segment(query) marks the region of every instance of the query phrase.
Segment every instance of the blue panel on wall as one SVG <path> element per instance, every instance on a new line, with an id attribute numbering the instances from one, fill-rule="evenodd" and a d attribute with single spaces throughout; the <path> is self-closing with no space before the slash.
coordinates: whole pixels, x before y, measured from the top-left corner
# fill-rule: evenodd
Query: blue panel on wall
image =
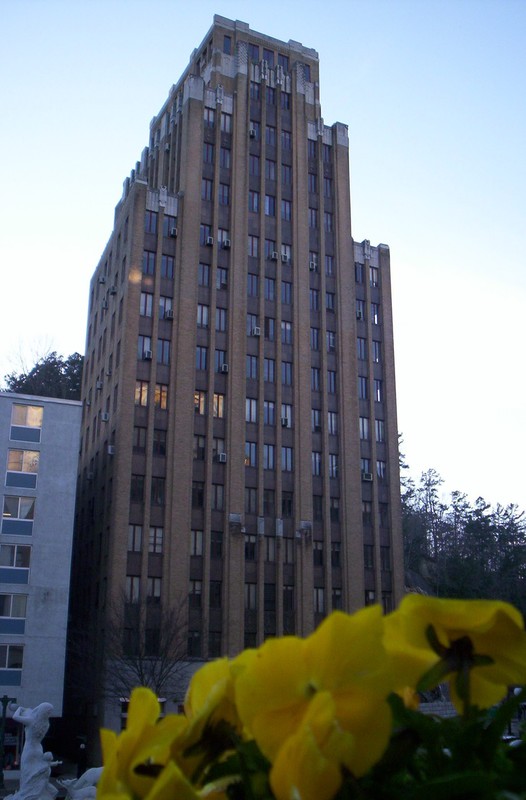
<path id="1" fill-rule="evenodd" d="M 0 669 L 0 685 L 11 686 L 21 686 L 21 678 L 22 670 L 16 670 Z"/>
<path id="2" fill-rule="evenodd" d="M 4 618 L 0 618 L 0 634 L 23 634 L 25 630 L 25 619 Z"/>
<path id="3" fill-rule="evenodd" d="M 11 440 L 33 442 L 40 442 L 41 434 L 41 429 L 22 426 L 11 426 L 10 435 Z"/>
<path id="4" fill-rule="evenodd" d="M 33 521 L 31 520 L 21 520 L 4 518 L 2 522 L 2 526 L 1 530 L 3 534 L 18 535 L 32 535 Z"/>
<path id="5" fill-rule="evenodd" d="M 23 584 L 28 584 L 29 569 L 24 568 L 4 567 L 0 567 L 0 583 Z"/>
<path id="6" fill-rule="evenodd" d="M 31 488 L 36 488 L 37 475 L 33 473 L 15 472 L 8 471 L 6 475 L 6 486 L 12 487 Z"/>

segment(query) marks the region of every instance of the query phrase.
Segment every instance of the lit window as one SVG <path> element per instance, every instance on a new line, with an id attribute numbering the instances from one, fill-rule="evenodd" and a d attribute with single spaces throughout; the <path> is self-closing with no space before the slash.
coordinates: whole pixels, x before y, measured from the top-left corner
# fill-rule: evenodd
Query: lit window
<path id="1" fill-rule="evenodd" d="M 22 450 L 9 449 L 8 452 L 7 471 L 30 473 L 36 474 L 39 470 L 39 460 L 40 454 L 38 451 Z"/>
<path id="2" fill-rule="evenodd" d="M 43 413 L 43 407 L 39 406 L 17 404 L 15 403 L 12 407 L 11 425 L 21 427 L 35 428 L 39 429 L 42 427 Z"/>
<path id="3" fill-rule="evenodd" d="M 166 410 L 168 405 L 167 401 L 168 399 L 168 385 L 164 384 L 155 384 L 155 392 L 154 403 L 156 407 L 162 410 Z"/>
<path id="4" fill-rule="evenodd" d="M 138 380 L 136 381 L 135 394 L 135 405 L 146 407 L 148 403 L 148 391 L 149 385 L 147 381 Z"/>
<path id="5" fill-rule="evenodd" d="M 200 390 L 194 391 L 194 412 L 203 415 L 206 413 L 206 391 Z"/>
<path id="6" fill-rule="evenodd" d="M 224 394 L 214 393 L 213 398 L 213 416 L 219 418 L 223 418 L 225 409 L 225 398 Z"/>

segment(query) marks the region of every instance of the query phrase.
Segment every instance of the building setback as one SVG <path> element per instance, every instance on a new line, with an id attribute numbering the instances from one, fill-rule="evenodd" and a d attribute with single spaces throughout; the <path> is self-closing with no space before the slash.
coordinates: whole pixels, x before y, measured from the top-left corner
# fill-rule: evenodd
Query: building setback
<path id="1" fill-rule="evenodd" d="M 144 607 L 137 617 L 124 616 L 124 638 L 145 640 L 152 655 L 158 646 L 160 622 L 165 609 L 184 608 L 187 658 L 203 659 L 236 653 L 273 635 L 307 634 L 333 609 L 351 610 L 378 601 L 390 610 L 403 592 L 399 482 L 389 248 L 351 239 L 348 132 L 345 124 L 325 125 L 321 116 L 318 53 L 293 41 L 283 42 L 251 30 L 247 24 L 218 16 L 150 127 L 150 142 L 125 185 L 123 196 L 116 208 L 114 229 L 91 282 L 86 351 L 73 601 L 77 625 L 104 631 L 111 609 Z"/>
<path id="2" fill-rule="evenodd" d="M 73 537 L 76 477 L 82 408 L 80 402 L 12 393 L 0 393 L 0 453 L 3 478 L 2 518 L 0 537 L 0 694 L 16 697 L 18 704 L 31 707 L 49 701 L 54 707 L 54 717 L 62 714 L 72 541 Z"/>

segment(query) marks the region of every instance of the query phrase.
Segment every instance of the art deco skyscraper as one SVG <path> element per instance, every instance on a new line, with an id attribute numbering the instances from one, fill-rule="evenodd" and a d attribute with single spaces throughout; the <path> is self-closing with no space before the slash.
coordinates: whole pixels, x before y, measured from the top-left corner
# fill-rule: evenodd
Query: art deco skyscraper
<path id="1" fill-rule="evenodd" d="M 351 610 L 378 600 L 389 610 L 403 592 L 399 483 L 389 248 L 351 239 L 348 131 L 342 122 L 327 126 L 321 118 L 318 53 L 294 41 L 283 42 L 251 30 L 247 24 L 218 17 L 150 126 L 150 142 L 125 185 L 110 239 L 92 279 L 87 337 L 73 612 L 82 621 L 82 609 L 104 630 L 107 609 L 123 601 L 130 607 L 147 600 L 140 626 L 131 624 L 125 635 L 144 637 L 155 654 L 162 609 L 183 603 L 189 658 L 232 654 L 271 635 L 308 634 L 332 608 Z"/>

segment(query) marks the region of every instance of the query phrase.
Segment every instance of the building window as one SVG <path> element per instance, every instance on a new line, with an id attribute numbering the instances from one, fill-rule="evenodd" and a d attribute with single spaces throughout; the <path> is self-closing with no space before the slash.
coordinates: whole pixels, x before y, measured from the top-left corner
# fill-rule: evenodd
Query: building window
<path id="1" fill-rule="evenodd" d="M 268 401 L 264 400 L 264 425 L 275 425 L 275 405 L 274 401 Z"/>
<path id="2" fill-rule="evenodd" d="M 308 212 L 308 223 L 310 228 L 315 230 L 318 226 L 318 212 L 316 208 L 309 207 Z"/>
<path id="3" fill-rule="evenodd" d="M 208 305 L 198 304 L 197 309 L 197 328 L 207 328 L 209 323 L 209 309 Z"/>
<path id="4" fill-rule="evenodd" d="M 216 531 L 212 530 L 211 533 L 210 553 L 211 559 L 216 560 L 222 558 L 222 553 L 223 535 L 222 531 Z"/>
<path id="5" fill-rule="evenodd" d="M 281 451 L 281 467 L 282 471 L 289 472 L 293 472 L 294 468 L 293 448 L 286 446 L 282 446 Z"/>
<path id="6" fill-rule="evenodd" d="M 260 156 L 253 154 L 249 154 L 249 175 L 257 177 L 260 175 Z"/>
<path id="7" fill-rule="evenodd" d="M 264 358 L 264 382 L 275 383 L 275 360 L 270 358 Z"/>
<path id="8" fill-rule="evenodd" d="M 334 312 L 335 310 L 335 293 L 331 292 L 326 292 L 326 307 L 327 311 Z"/>
<path id="9" fill-rule="evenodd" d="M 292 427 L 292 405 L 287 403 L 282 403 L 281 406 L 281 414 L 280 414 L 283 427 Z"/>
<path id="10" fill-rule="evenodd" d="M 255 213 L 259 212 L 259 202 L 260 196 L 259 191 L 249 190 L 248 197 L 248 210 Z"/>
<path id="11" fill-rule="evenodd" d="M 265 277 L 264 285 L 265 299 L 271 301 L 275 301 L 276 297 L 275 291 L 275 287 L 276 283 L 274 278 Z"/>
<path id="12" fill-rule="evenodd" d="M 330 452 L 329 457 L 329 478 L 338 478 L 338 455 Z"/>
<path id="13" fill-rule="evenodd" d="M 391 571 L 391 561 L 390 546 L 380 546 L 380 558 L 381 570 L 389 572 Z"/>
<path id="14" fill-rule="evenodd" d="M 219 332 L 223 332 L 227 330 L 227 309 L 223 308 L 217 307 L 215 317 L 215 329 Z"/>
<path id="15" fill-rule="evenodd" d="M 146 449 L 147 428 L 145 427 L 134 426 L 133 430 L 132 439 L 132 448 L 134 453 L 144 453 Z"/>
<path id="16" fill-rule="evenodd" d="M 282 491 L 282 499 L 281 510 L 283 518 L 291 518 L 293 515 L 293 492 Z"/>
<path id="17" fill-rule="evenodd" d="M 362 501 L 362 520 L 363 524 L 368 526 L 372 525 L 372 505 L 371 501 Z M 373 548 L 371 544 L 370 548 L 371 560 L 370 566 L 373 566 L 372 560 Z"/>
<path id="18" fill-rule="evenodd" d="M 155 252 L 147 251 L 143 251 L 143 263 L 142 270 L 143 274 L 148 275 L 155 275 L 155 262 L 156 256 Z"/>
<path id="19" fill-rule="evenodd" d="M 275 196 L 266 194 L 265 197 L 265 215 L 275 217 L 276 215 L 276 200 Z"/>
<path id="20" fill-rule="evenodd" d="M 151 359 L 152 347 L 151 340 L 151 336 L 146 336 L 140 335 L 138 336 L 137 359 L 144 359 L 146 358 Z"/>
<path id="21" fill-rule="evenodd" d="M 247 297 L 258 297 L 259 293 L 259 276 L 252 273 L 247 273 Z"/>
<path id="22" fill-rule="evenodd" d="M 147 381 L 137 380 L 135 388 L 135 405 L 146 407 L 148 403 L 148 392 L 149 384 Z"/>
<path id="23" fill-rule="evenodd" d="M 201 199 L 204 201 L 213 201 L 213 181 L 210 179 L 202 178 L 201 191 Z"/>
<path id="24" fill-rule="evenodd" d="M 292 344 L 292 322 L 281 321 L 281 338 L 282 344 Z"/>
<path id="25" fill-rule="evenodd" d="M 270 563 L 275 562 L 276 558 L 276 545 L 275 538 L 270 536 L 265 536 L 265 561 Z"/>
<path id="26" fill-rule="evenodd" d="M 191 530 L 190 543 L 190 556 L 203 556 L 203 530 Z"/>
<path id="27" fill-rule="evenodd" d="M 213 416 L 219 418 L 223 418 L 225 409 L 225 395 L 218 393 L 214 393 L 213 398 Z"/>
<path id="28" fill-rule="evenodd" d="M 204 504 L 204 483 L 199 481 L 192 481 L 192 507 L 199 509 L 203 508 Z"/>
<path id="29" fill-rule="evenodd" d="M 314 587 L 314 613 L 319 614 L 325 614 L 325 592 L 323 587 Z"/>
<path id="30" fill-rule="evenodd" d="M 244 585 L 245 607 L 246 610 L 257 610 L 257 583 L 247 583 L 247 581 Z"/>
<path id="31" fill-rule="evenodd" d="M 338 416 L 337 412 L 329 411 L 327 413 L 327 430 L 329 434 L 336 435 L 338 432 Z"/>
<path id="32" fill-rule="evenodd" d="M 271 159 L 265 159 L 265 177 L 267 180 L 276 181 L 276 162 Z"/>
<path id="33" fill-rule="evenodd" d="M 210 280 L 210 269 L 209 264 L 199 263 L 198 268 L 198 285 L 201 286 L 208 287 Z"/>
<path id="34" fill-rule="evenodd" d="M 206 414 L 206 391 L 202 390 L 196 390 L 194 393 L 194 409 L 195 413 L 202 415 Z"/>
<path id="35" fill-rule="evenodd" d="M 259 236 L 248 235 L 248 257 L 258 257 L 259 249 Z"/>
<path id="36" fill-rule="evenodd" d="M 316 194 L 317 192 L 317 175 L 318 174 L 309 172 L 308 175 L 308 189 L 309 193 L 311 193 Z"/>
<path id="37" fill-rule="evenodd" d="M 291 94 L 287 92 L 282 91 L 281 93 L 280 104 L 282 109 L 285 110 L 290 110 L 291 106 Z"/>
<path id="38" fill-rule="evenodd" d="M 222 582 L 215 580 L 210 581 L 209 604 L 209 608 L 222 608 Z"/>
<path id="39" fill-rule="evenodd" d="M 168 385 L 162 384 L 155 384 L 155 394 L 154 401 L 155 407 L 162 410 L 166 410 L 168 406 Z"/>
<path id="40" fill-rule="evenodd" d="M 380 308 L 379 304 L 375 303 L 371 303 L 371 323 L 374 324 L 379 325 Z"/>
<path id="41" fill-rule="evenodd" d="M 385 424 L 383 420 L 377 419 L 375 421 L 375 437 L 377 442 L 380 443 L 385 441 Z"/>
<path id="42" fill-rule="evenodd" d="M 314 327 L 310 327 L 310 345 L 311 349 L 316 351 L 319 350 L 319 329 Z"/>
<path id="43" fill-rule="evenodd" d="M 219 185 L 219 195 L 218 197 L 220 205 L 227 206 L 230 204 L 230 188 L 229 184 L 221 183 Z"/>
<path id="44" fill-rule="evenodd" d="M 211 506 L 212 510 L 222 511 L 224 507 L 224 486 L 221 484 L 212 484 L 211 489 Z"/>
<path id="45" fill-rule="evenodd" d="M 281 217 L 283 220 L 290 221 L 292 216 L 292 205 L 291 201 L 282 198 L 281 205 Z"/>
<path id="46" fill-rule="evenodd" d="M 4 567 L 21 568 L 27 569 L 30 565 L 31 547 L 26 545 L 20 545 L 7 544 L 3 545 L 0 545 L 0 566 Z"/>
<path id="47" fill-rule="evenodd" d="M 193 441 L 193 457 L 195 460 L 204 461 L 205 457 L 205 452 L 206 438 L 202 435 L 194 434 Z"/>
<path id="48" fill-rule="evenodd" d="M 159 314 L 160 318 L 165 318 L 168 316 L 168 312 L 172 312 L 173 310 L 172 298 L 160 294 L 159 301 Z"/>
<path id="49" fill-rule="evenodd" d="M 149 211 L 147 210 L 145 213 L 145 224 L 144 229 L 145 233 L 150 234 L 157 234 L 157 224 L 158 216 L 157 212 Z"/>
<path id="50" fill-rule="evenodd" d="M 203 346 L 196 346 L 196 370 L 207 370 L 207 356 L 208 348 Z"/>
<path id="51" fill-rule="evenodd" d="M 316 140 L 308 139 L 307 143 L 308 147 L 308 158 L 313 160 L 317 158 L 317 144 Z"/>
<path id="52" fill-rule="evenodd" d="M 245 466 L 256 467 L 257 465 L 257 442 L 245 441 Z"/>
<path id="53" fill-rule="evenodd" d="M 359 262 L 355 262 L 355 281 L 358 285 L 363 283 L 363 276 L 364 266 L 363 264 Z"/>
<path id="54" fill-rule="evenodd" d="M 271 489 L 264 489 L 263 496 L 263 512 L 264 516 L 273 517 L 275 516 L 275 491 Z"/>
<path id="55" fill-rule="evenodd" d="M 385 460 L 377 460 L 376 465 L 376 470 L 378 478 L 382 481 L 386 479 L 387 475 L 387 466 Z"/>
<path id="56" fill-rule="evenodd" d="M 165 506 L 165 479 L 161 477 L 153 476 L 151 480 L 151 505 L 158 506 Z"/>
<path id="57" fill-rule="evenodd" d="M 292 283 L 288 281 L 283 281 L 282 279 L 281 286 L 281 300 L 283 304 L 290 305 L 292 302 Z"/>
<path id="58" fill-rule="evenodd" d="M 367 360 L 367 344 L 366 339 L 362 337 L 357 337 L 357 360 Z"/>
<path id="59" fill-rule="evenodd" d="M 158 554 L 162 554 L 163 550 L 163 527 L 157 527 L 151 526 L 149 533 L 149 547 L 148 549 L 150 553 Z"/>
<path id="60" fill-rule="evenodd" d="M 368 396 L 367 387 L 367 377 L 363 376 L 358 376 L 358 395 L 359 399 L 366 400 Z"/>
<path id="61" fill-rule="evenodd" d="M 8 451 L 7 470 L 10 472 L 19 472 L 37 474 L 39 470 L 39 461 L 40 453 L 37 451 L 10 449 Z"/>
<path id="62" fill-rule="evenodd" d="M 359 417 L 359 432 L 361 440 L 369 440 L 369 419 L 366 417 Z"/>
<path id="63" fill-rule="evenodd" d="M 281 164 L 281 169 L 282 185 L 292 185 L 292 166 L 285 164 Z M 283 131 L 282 136 L 283 138 Z"/>
<path id="64" fill-rule="evenodd" d="M 293 366 L 292 362 L 282 361 L 281 367 L 282 381 L 282 385 L 287 385 L 291 386 L 293 382 Z"/>
<path id="65" fill-rule="evenodd" d="M 196 630 L 190 630 L 188 633 L 188 657 L 193 658 L 200 658 L 202 649 L 201 640 L 201 632 Z"/>
<path id="66" fill-rule="evenodd" d="M 270 146 L 276 146 L 276 128 L 272 126 L 267 125 L 265 133 L 266 139 L 266 144 Z"/>
<path id="67" fill-rule="evenodd" d="M 313 566 L 322 567 L 324 562 L 323 555 L 323 542 L 319 541 L 313 541 L 312 545 L 313 559 Z"/>
<path id="68" fill-rule="evenodd" d="M 231 152 L 229 148 L 221 146 L 220 151 L 220 167 L 224 169 L 230 169 L 231 159 Z"/>
<path id="69" fill-rule="evenodd" d="M 212 236 L 212 229 L 210 225 L 202 223 L 200 226 L 200 245 L 204 246 L 208 244 Z"/>
<path id="70" fill-rule="evenodd" d="M 330 395 L 336 393 L 336 372 L 333 370 L 327 370 L 327 391 Z"/>
<path id="71" fill-rule="evenodd" d="M 321 376 L 320 369 L 315 367 L 311 367 L 311 390 L 315 391 L 319 391 L 321 387 Z"/>
<path id="72" fill-rule="evenodd" d="M 312 476 L 320 476 L 322 473 L 322 456 L 321 452 L 317 451 L 312 451 Z"/>
<path id="73" fill-rule="evenodd" d="M 245 487 L 245 513 L 254 515 L 257 514 L 257 489 L 252 487 Z"/>
<path id="74" fill-rule="evenodd" d="M 225 35 L 224 34 L 223 41 L 223 52 L 228 55 L 232 54 L 231 53 L 231 42 L 232 44 L 231 36 Z M 231 115 L 226 115 L 229 116 Z"/>
<path id="75" fill-rule="evenodd" d="M 265 339 L 269 341 L 275 341 L 275 319 L 271 317 L 265 317 L 264 324 L 264 331 Z"/>
<path id="76" fill-rule="evenodd" d="M 245 535 L 244 541 L 245 561 L 256 561 L 257 557 L 257 540 L 255 535 Z"/>
<path id="77" fill-rule="evenodd" d="M 314 407 L 311 411 L 311 424 L 312 432 L 320 432 L 322 428 L 321 423 L 321 410 Z"/>
<path id="78" fill-rule="evenodd" d="M 377 402 L 382 402 L 383 398 L 383 383 L 381 379 L 374 379 L 374 400 Z"/>
<path id="79" fill-rule="evenodd" d="M 248 45 L 248 56 L 251 61 L 259 62 L 259 46 L 249 42 Z"/>
<path id="80" fill-rule="evenodd" d="M 254 81 L 250 81 L 250 99 L 255 101 L 259 101 L 260 99 L 260 84 Z"/>
<path id="81" fill-rule="evenodd" d="M 160 364 L 169 365 L 170 361 L 170 341 L 165 339 L 158 339 L 157 344 L 157 363 Z"/>
<path id="82" fill-rule="evenodd" d="M 381 341 L 372 340 L 372 358 L 375 363 L 381 363 Z"/>
<path id="83" fill-rule="evenodd" d="M 378 287 L 379 285 L 379 269 L 376 267 L 370 266 L 369 273 L 370 271 L 370 286 L 373 287 Z"/>
<path id="84" fill-rule="evenodd" d="M 336 333 L 333 331 L 326 331 L 326 346 L 327 352 L 334 352 L 336 348 Z"/>
<path id="85" fill-rule="evenodd" d="M 126 601 L 129 603 L 138 603 L 140 596 L 140 576 L 126 575 Z"/>
<path id="86" fill-rule="evenodd" d="M 209 164 L 214 164 L 214 144 L 206 142 L 203 145 L 203 159 L 204 163 Z"/>
<path id="87" fill-rule="evenodd" d="M 23 667 L 23 646 L 11 644 L 0 644 L 0 669 L 14 669 L 21 670 Z"/>
<path id="88" fill-rule="evenodd" d="M 266 470 L 275 470 L 275 448 L 273 444 L 264 444 L 263 449 L 263 468 Z"/>
<path id="89" fill-rule="evenodd" d="M 250 422 L 254 423 L 257 422 L 257 399 L 253 398 L 246 398 L 246 422 Z"/>
<path id="90" fill-rule="evenodd" d="M 310 311 L 319 311 L 319 291 L 311 288 L 309 292 Z"/>
<path id="91" fill-rule="evenodd" d="M 226 351 L 221 349 L 215 349 L 214 358 L 214 370 L 217 374 L 223 372 L 223 368 L 226 363 Z"/>

